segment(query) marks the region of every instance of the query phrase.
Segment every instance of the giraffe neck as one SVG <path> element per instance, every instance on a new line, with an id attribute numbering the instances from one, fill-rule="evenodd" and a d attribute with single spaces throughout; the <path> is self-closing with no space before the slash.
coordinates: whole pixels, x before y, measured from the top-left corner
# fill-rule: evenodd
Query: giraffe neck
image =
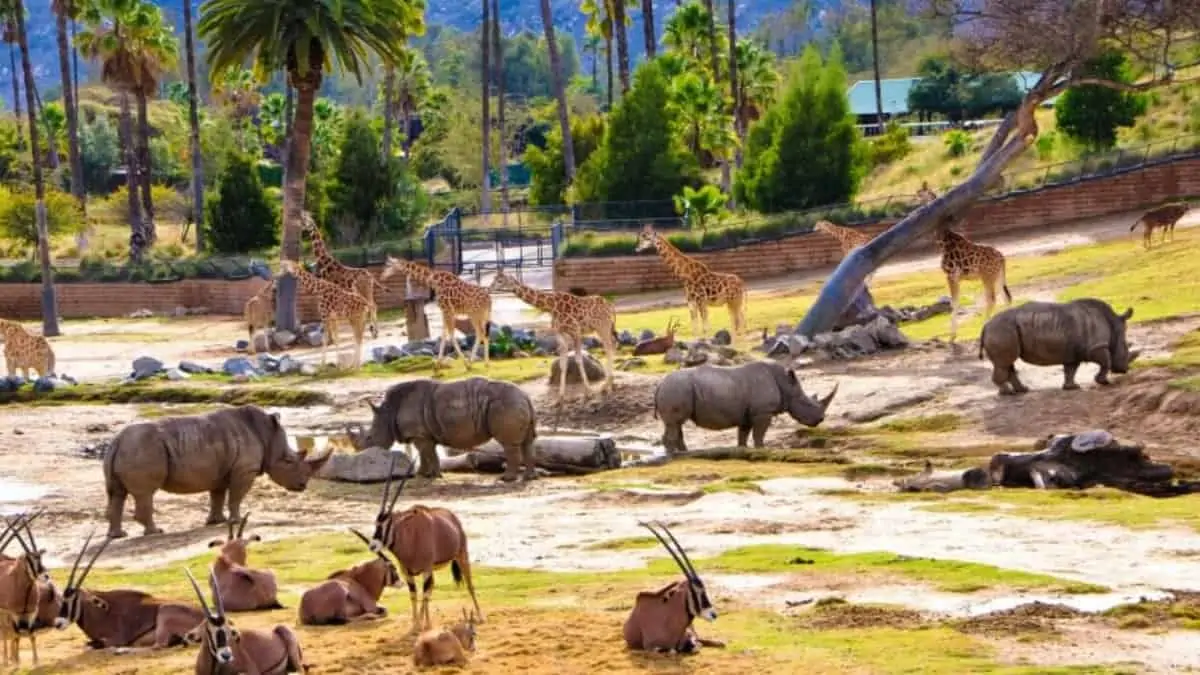
<path id="1" fill-rule="evenodd" d="M 330 254 L 318 229 L 315 227 L 308 231 L 311 237 L 313 254 L 317 259 L 319 270 L 337 263 L 336 259 Z"/>
<path id="2" fill-rule="evenodd" d="M 706 268 L 702 263 L 688 257 L 671 244 L 663 235 L 656 235 L 656 247 L 660 256 L 671 271 L 678 277 L 685 280 L 691 280 L 703 272 Z"/>
<path id="3" fill-rule="evenodd" d="M 521 300 L 544 311 L 553 313 L 556 308 L 553 301 L 554 297 L 551 293 L 537 290 L 512 280 L 513 286 L 512 292 Z"/>
<path id="4" fill-rule="evenodd" d="M 317 277 L 301 267 L 297 266 L 294 275 L 300 288 L 305 291 L 313 293 L 317 293 L 320 287 Z"/>
<path id="5" fill-rule="evenodd" d="M 402 269 L 409 279 L 423 285 L 431 288 L 436 291 L 441 292 L 437 282 L 437 276 L 432 268 L 423 265 L 419 265 L 408 261 L 404 261 Z"/>

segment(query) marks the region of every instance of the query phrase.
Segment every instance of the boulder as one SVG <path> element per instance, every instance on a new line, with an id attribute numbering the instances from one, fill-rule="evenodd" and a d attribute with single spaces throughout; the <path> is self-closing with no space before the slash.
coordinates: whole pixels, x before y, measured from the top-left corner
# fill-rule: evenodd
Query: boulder
<path id="1" fill-rule="evenodd" d="M 255 351 L 259 353 L 269 351 L 271 347 L 270 340 L 270 336 L 264 332 L 258 332 L 254 334 L 253 343 Z"/>
<path id="2" fill-rule="evenodd" d="M 405 453 L 391 451 L 379 448 L 369 448 L 360 452 L 349 453 L 335 452 L 315 476 L 326 480 L 359 483 L 378 483 L 386 481 L 388 477 L 388 471 L 393 455 L 397 456 L 392 476 L 398 478 L 409 474 L 414 469 L 412 459 Z"/>
<path id="3" fill-rule="evenodd" d="M 603 364 L 589 353 L 583 353 L 583 359 L 584 369 L 589 382 L 595 382 L 602 381 L 605 377 L 605 372 Z M 577 385 L 583 382 L 579 372 L 579 368 L 573 351 L 568 354 L 568 363 L 566 375 L 566 381 L 568 385 Z M 552 363 L 548 383 L 553 386 L 558 386 L 561 370 L 560 366 L 561 360 L 556 358 Z"/>
<path id="4" fill-rule="evenodd" d="M 258 375 L 258 370 L 250 360 L 244 357 L 234 357 L 226 360 L 222 366 L 222 372 L 231 376 L 254 376 Z"/>
<path id="5" fill-rule="evenodd" d="M 134 360 L 132 364 L 132 371 L 130 377 L 135 380 L 143 380 L 155 376 L 164 370 L 164 366 L 163 362 L 155 358 L 147 356 L 141 356 Z"/>
<path id="6" fill-rule="evenodd" d="M 182 372 L 190 374 L 208 374 L 214 372 L 212 368 L 195 362 L 184 360 L 179 363 L 178 368 Z"/>

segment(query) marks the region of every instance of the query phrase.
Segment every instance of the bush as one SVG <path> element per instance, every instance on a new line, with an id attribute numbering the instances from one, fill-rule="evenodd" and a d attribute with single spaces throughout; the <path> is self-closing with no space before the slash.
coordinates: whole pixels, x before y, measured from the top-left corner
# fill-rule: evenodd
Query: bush
<path id="1" fill-rule="evenodd" d="M 894 120 L 887 123 L 884 134 L 869 142 L 868 147 L 868 158 L 872 168 L 892 163 L 909 155 L 912 149 L 909 131 L 898 122 Z"/>
<path id="2" fill-rule="evenodd" d="M 238 152 L 232 152 L 226 161 L 226 172 L 222 177 L 216 194 L 206 199 L 205 237 L 212 250 L 223 253 L 243 253 L 275 247 L 279 242 L 279 218 L 275 204 L 267 197 L 254 165 L 250 158 Z"/>
<path id="3" fill-rule="evenodd" d="M 0 187 L 0 228 L 6 238 L 34 247 L 38 241 L 36 214 L 36 200 L 34 190 L 25 188 L 14 191 Z M 50 189 L 45 192 L 45 201 L 47 217 L 47 228 L 51 237 L 66 234 L 76 234 L 84 229 L 85 223 L 77 202 L 72 196 L 59 190 Z"/>
<path id="4" fill-rule="evenodd" d="M 964 131 L 957 128 L 946 133 L 943 138 L 943 142 L 946 148 L 948 156 L 957 158 L 965 155 L 969 149 L 971 144 L 971 135 Z"/>
<path id="5" fill-rule="evenodd" d="M 1118 128 L 1133 126 L 1146 111 L 1148 99 L 1145 95 L 1127 92 L 1099 85 L 1084 85 L 1069 88 L 1055 101 L 1055 112 L 1058 128 L 1069 137 L 1092 150 L 1104 150 L 1116 146 Z M 1085 64 L 1083 75 L 1129 84 L 1133 82 L 1126 54 L 1111 48 Z M 1138 129 L 1143 140 L 1149 141 L 1153 132 L 1148 125 L 1141 125 Z"/>
<path id="6" fill-rule="evenodd" d="M 185 222 L 191 212 L 191 202 L 190 193 L 184 194 L 173 188 L 163 185 L 153 185 L 150 189 L 155 210 L 156 222 Z M 103 199 L 89 202 L 89 216 L 99 223 L 111 225 L 121 225 L 129 223 L 129 210 L 127 186 L 123 185 Z"/>
<path id="7" fill-rule="evenodd" d="M 555 205 L 565 203 L 566 183 L 562 149 L 562 135 L 560 126 L 556 125 L 547 133 L 545 149 L 532 144 L 527 146 L 524 158 L 531 171 L 531 180 L 529 198 L 530 203 L 536 205 Z M 602 142 L 605 129 L 605 118 L 599 115 L 571 118 L 572 143 L 576 167 L 582 166 Z"/>

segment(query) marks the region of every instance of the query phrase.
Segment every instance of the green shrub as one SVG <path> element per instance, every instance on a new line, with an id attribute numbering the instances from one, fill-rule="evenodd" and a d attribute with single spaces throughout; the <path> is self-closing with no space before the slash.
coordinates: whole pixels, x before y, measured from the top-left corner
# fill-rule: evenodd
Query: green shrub
<path id="1" fill-rule="evenodd" d="M 909 155 L 912 149 L 909 131 L 898 122 L 893 120 L 886 124 L 885 133 L 877 137 L 868 143 L 868 157 L 872 168 L 898 161 Z"/>
<path id="2" fill-rule="evenodd" d="M 964 131 L 957 128 L 946 133 L 943 137 L 943 142 L 946 148 L 948 156 L 957 158 L 965 155 L 969 149 L 971 144 L 971 135 Z"/>
<path id="3" fill-rule="evenodd" d="M 247 253 L 276 246 L 279 242 L 279 218 L 275 203 L 268 198 L 251 159 L 239 153 L 232 153 L 228 160 L 216 194 L 206 199 L 205 238 L 212 250 L 223 253 Z"/>
<path id="4" fill-rule="evenodd" d="M 6 238 L 32 246 L 37 244 L 38 238 L 36 216 L 36 200 L 34 191 L 28 188 L 15 190 L 0 187 L 0 228 Z M 45 192 L 45 200 L 48 231 L 51 237 L 64 234 L 75 234 L 84 228 L 85 224 L 77 203 L 72 196 L 58 190 L 50 189 Z"/>

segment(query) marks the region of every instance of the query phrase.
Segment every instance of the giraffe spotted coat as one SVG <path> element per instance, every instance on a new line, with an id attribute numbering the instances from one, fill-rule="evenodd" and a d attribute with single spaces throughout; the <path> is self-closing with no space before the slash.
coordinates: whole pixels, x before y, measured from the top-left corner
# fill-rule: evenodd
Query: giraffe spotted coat
<path id="1" fill-rule="evenodd" d="M 5 319 L 0 319 L 0 334 L 4 342 L 4 353 L 8 376 L 15 376 L 19 369 L 26 380 L 31 379 L 30 371 L 35 369 L 41 377 L 54 376 L 56 362 L 54 353 L 45 336 L 29 334 L 20 323 Z"/>

